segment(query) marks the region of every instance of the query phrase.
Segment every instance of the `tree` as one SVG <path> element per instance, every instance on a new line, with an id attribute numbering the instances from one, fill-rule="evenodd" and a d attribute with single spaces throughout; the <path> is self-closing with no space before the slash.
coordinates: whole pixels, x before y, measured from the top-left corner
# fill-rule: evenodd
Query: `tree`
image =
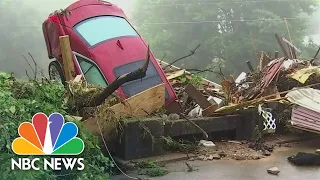
<path id="1" fill-rule="evenodd" d="M 306 30 L 308 25 L 306 20 L 314 11 L 317 5 L 317 1 L 285 0 L 278 1 L 274 0 L 217 0 L 211 1 L 189 0 L 175 0 L 173 5 L 172 1 L 164 0 L 150 1 L 147 3 L 143 0 L 135 0 L 134 4 L 134 8 L 132 16 L 133 22 L 143 37 L 147 40 L 156 56 L 160 59 L 165 52 L 167 54 L 165 61 L 172 61 L 178 57 L 188 53 L 188 48 L 193 48 L 200 42 L 202 42 L 201 46 L 195 55 L 177 64 L 185 68 L 194 68 L 203 69 L 211 65 L 218 59 L 222 59 L 225 63 L 224 70 L 225 74 L 233 73 L 236 77 L 241 71 L 247 71 L 246 61 L 249 60 L 256 66 L 258 61 L 257 52 L 264 51 L 270 52 L 279 51 L 279 47 L 275 38 L 275 32 L 289 39 L 284 18 L 286 18 L 292 41 L 298 47 L 303 48 L 304 37 L 306 36 Z M 214 80 L 214 73 L 210 78 Z"/>

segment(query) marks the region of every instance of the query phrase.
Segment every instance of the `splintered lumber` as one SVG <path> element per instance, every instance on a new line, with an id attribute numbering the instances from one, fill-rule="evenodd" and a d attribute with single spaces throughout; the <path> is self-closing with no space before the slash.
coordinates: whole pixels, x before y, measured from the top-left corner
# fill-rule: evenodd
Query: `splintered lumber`
<path id="1" fill-rule="evenodd" d="M 62 55 L 63 63 L 63 67 L 66 81 L 74 80 L 73 79 L 73 75 L 75 72 L 73 60 L 72 55 L 72 51 L 70 45 L 69 36 L 67 35 L 65 36 L 60 36 L 59 38 L 61 51 Z"/>
<path id="2" fill-rule="evenodd" d="M 169 80 L 174 79 L 181 76 L 185 74 L 185 70 L 179 70 L 174 72 L 168 73 L 166 73 L 167 79 Z"/>
<path id="3" fill-rule="evenodd" d="M 73 81 L 73 82 L 77 82 L 77 83 L 81 82 L 81 81 L 83 77 L 82 75 L 77 75 Z"/>
<path id="4" fill-rule="evenodd" d="M 222 88 L 220 87 L 222 86 L 209 80 L 204 78 L 202 78 L 202 84 L 207 85 L 213 86 L 218 89 Z M 165 62 L 158 59 L 157 60 L 159 64 L 162 68 L 163 69 L 165 68 L 163 67 L 168 67 L 168 66 L 169 64 Z M 170 65 L 169 68 L 172 70 L 180 70 L 182 69 L 173 65 Z M 185 71 L 186 76 L 187 75 L 191 75 L 191 73 L 187 71 Z"/>
<path id="5" fill-rule="evenodd" d="M 210 106 L 203 110 L 202 115 L 205 117 L 211 116 L 211 115 L 215 113 L 215 112 L 218 108 L 218 105 L 216 104 L 214 104 Z"/>
<path id="6" fill-rule="evenodd" d="M 142 116 L 146 116 L 159 109 L 163 107 L 165 103 L 165 88 L 164 84 L 160 84 L 160 85 L 154 87 L 140 93 L 125 100 L 125 101 L 115 105 L 109 108 L 114 112 L 116 117 L 130 116 L 137 117 Z"/>
<path id="7" fill-rule="evenodd" d="M 192 99 L 202 108 L 204 109 L 212 105 L 196 88 L 191 84 L 188 84 L 185 89 L 185 91 L 189 96 Z"/>

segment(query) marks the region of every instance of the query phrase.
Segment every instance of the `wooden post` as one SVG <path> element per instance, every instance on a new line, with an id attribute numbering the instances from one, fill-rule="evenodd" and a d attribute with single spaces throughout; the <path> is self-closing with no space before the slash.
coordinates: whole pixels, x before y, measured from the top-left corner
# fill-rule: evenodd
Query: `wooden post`
<path id="1" fill-rule="evenodd" d="M 279 52 L 277 51 L 275 51 L 275 59 L 278 59 L 279 55 Z"/>
<path id="2" fill-rule="evenodd" d="M 264 65 L 264 52 L 261 52 L 261 55 L 259 61 L 259 70 L 261 71 L 263 69 Z"/>
<path id="3" fill-rule="evenodd" d="M 246 62 L 248 67 L 251 72 L 254 72 L 254 69 L 250 61 L 248 61 Z"/>
<path id="4" fill-rule="evenodd" d="M 289 28 L 287 21 L 287 20 L 285 17 L 284 19 L 287 30 L 290 42 L 293 43 L 292 40 Z"/>
<path id="5" fill-rule="evenodd" d="M 63 67 L 66 81 L 70 81 L 74 79 L 74 76 L 73 76 L 75 72 L 73 60 L 72 56 L 72 52 L 70 44 L 69 37 L 68 35 L 64 36 L 61 36 L 59 37 L 60 45 L 63 61 Z"/>

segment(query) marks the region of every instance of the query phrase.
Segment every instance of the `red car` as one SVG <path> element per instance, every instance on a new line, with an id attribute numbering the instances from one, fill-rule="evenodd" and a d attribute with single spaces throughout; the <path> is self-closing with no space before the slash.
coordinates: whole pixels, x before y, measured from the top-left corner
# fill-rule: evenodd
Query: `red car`
<path id="1" fill-rule="evenodd" d="M 58 79 L 64 82 L 63 66 L 62 56 L 59 43 L 59 36 L 69 35 L 75 68 L 75 75 L 83 74 L 87 82 L 91 84 L 105 86 L 114 81 L 117 77 L 126 73 L 131 72 L 139 68 L 144 64 L 148 47 L 146 43 L 134 28 L 128 21 L 123 11 L 117 6 L 105 1 L 99 0 L 81 0 L 74 3 L 65 9 L 64 13 L 53 13 L 43 24 L 43 30 L 49 58 L 56 59 L 49 64 L 49 74 L 51 79 Z M 141 80 L 132 81 L 125 84 L 120 87 L 117 92 L 121 99 L 126 99 L 163 82 L 166 87 L 166 104 L 169 104 L 176 99 L 176 95 L 172 87 L 169 83 L 164 73 L 153 54 L 151 53 L 151 58 L 146 77 Z"/>

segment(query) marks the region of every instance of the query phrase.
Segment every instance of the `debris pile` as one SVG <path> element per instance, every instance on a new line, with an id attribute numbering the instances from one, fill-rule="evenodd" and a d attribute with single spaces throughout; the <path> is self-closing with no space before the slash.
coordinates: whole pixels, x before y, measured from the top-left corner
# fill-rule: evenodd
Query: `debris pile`
<path id="1" fill-rule="evenodd" d="M 293 103 L 286 101 L 286 94 L 296 88 L 307 88 L 320 89 L 320 65 L 314 62 L 318 61 L 317 57 L 319 50 L 312 60 L 303 60 L 297 59 L 297 53 L 301 51 L 287 40 L 275 34 L 284 56 L 279 58 L 279 52 L 275 52 L 273 57 L 268 53 L 262 52 L 259 61 L 259 66 L 256 71 L 248 60 L 247 63 L 250 71 L 241 73 L 236 79 L 232 76 L 223 78 L 220 85 L 203 78 L 193 75 L 187 71 L 161 61 L 159 62 L 166 74 L 168 79 L 175 90 L 182 108 L 183 113 L 192 118 L 207 116 L 212 116 L 224 114 L 233 114 L 244 108 L 251 107 L 257 107 L 267 102 Z M 262 114 L 260 110 L 258 114 Z"/>

